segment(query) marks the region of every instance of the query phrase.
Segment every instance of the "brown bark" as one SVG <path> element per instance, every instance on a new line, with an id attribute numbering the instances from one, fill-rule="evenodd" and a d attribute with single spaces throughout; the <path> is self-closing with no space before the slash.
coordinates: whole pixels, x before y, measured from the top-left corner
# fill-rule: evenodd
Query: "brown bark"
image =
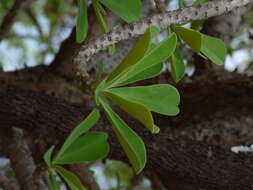
<path id="1" fill-rule="evenodd" d="M 148 162 L 147 167 L 159 174 L 163 182 L 166 183 L 168 174 L 172 175 L 185 182 L 210 189 L 251 189 L 253 182 L 252 178 L 253 174 L 252 155 L 236 154 L 232 153 L 225 144 L 231 145 L 235 143 L 242 143 L 243 139 L 252 144 L 252 134 L 244 134 L 245 136 L 230 142 L 231 138 L 239 135 L 232 136 L 236 130 L 239 134 L 242 129 L 246 130 L 250 130 L 252 122 L 246 122 L 245 119 L 252 120 L 253 92 L 252 87 L 252 78 L 245 78 L 240 77 L 221 81 L 204 82 L 188 84 L 179 88 L 182 94 L 182 103 L 181 114 L 174 118 L 169 118 L 160 116 L 156 116 L 156 120 L 161 129 L 160 135 L 152 135 L 142 130 L 140 125 L 128 117 L 122 116 L 128 121 L 129 125 L 135 128 L 143 138 L 146 143 L 148 151 Z M 40 135 L 47 134 L 45 141 L 66 134 L 69 130 L 75 126 L 87 115 L 91 108 L 80 104 L 71 104 L 61 100 L 39 93 L 9 85 L 2 85 L 0 89 L 1 108 L 0 109 L 0 126 L 17 126 L 31 132 L 38 130 Z M 187 133 L 187 129 L 191 131 L 198 130 L 198 126 L 204 129 L 212 128 L 218 132 L 224 130 L 223 134 L 220 134 L 218 140 L 208 134 L 199 140 Z M 125 159 L 115 138 L 111 135 L 110 140 L 112 146 L 110 158 Z M 112 135 L 111 127 L 103 119 L 96 129 L 105 131 Z M 235 121 L 242 121 L 239 126 Z M 42 155 L 37 155 L 40 160 Z M 226 136 L 222 136 L 226 130 Z"/>

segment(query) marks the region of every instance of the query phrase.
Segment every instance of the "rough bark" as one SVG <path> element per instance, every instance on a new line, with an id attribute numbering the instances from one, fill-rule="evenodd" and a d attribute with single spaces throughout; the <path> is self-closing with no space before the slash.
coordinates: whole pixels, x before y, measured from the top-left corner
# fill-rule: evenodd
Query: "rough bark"
<path id="1" fill-rule="evenodd" d="M 253 93 L 252 78 L 242 78 L 241 77 L 222 81 L 217 81 L 188 84 L 179 88 L 183 95 L 181 113 L 178 117 L 168 119 L 160 116 L 156 116 L 156 120 L 161 129 L 161 133 L 157 135 L 152 135 L 142 130 L 140 124 L 123 115 L 128 122 L 130 126 L 134 127 L 143 138 L 146 143 L 149 160 L 147 166 L 160 175 L 166 184 L 167 174 L 172 174 L 181 180 L 186 182 L 210 189 L 251 189 L 253 184 L 252 176 L 253 166 L 252 155 L 236 154 L 232 153 L 225 144 L 231 145 L 235 143 L 228 140 L 226 136 L 233 136 L 235 127 L 239 133 L 241 129 L 245 125 L 249 131 L 252 122 L 247 123 L 246 119 L 252 120 Z M 75 126 L 86 116 L 91 109 L 85 105 L 75 104 L 70 104 L 58 99 L 39 93 L 9 85 L 2 85 L 0 89 L 0 98 L 2 102 L 0 110 L 0 126 L 17 126 L 31 132 L 38 130 L 42 136 L 44 132 L 47 138 L 45 140 L 62 136 Z M 202 139 L 195 139 L 184 132 L 180 133 L 180 130 L 192 128 L 192 132 L 199 125 L 204 128 L 216 129 L 217 130 L 224 128 L 227 134 L 220 134 L 218 140 L 209 136 Z M 110 139 L 112 147 L 110 156 L 113 158 L 126 159 L 113 135 Z M 105 131 L 112 135 L 111 127 L 103 119 L 95 129 Z M 251 134 L 244 134 L 244 140 L 248 138 L 251 139 L 248 143 L 252 143 L 252 138 Z M 235 123 L 236 119 L 246 123 Z M 36 156 L 41 158 L 41 154 Z"/>
<path id="2" fill-rule="evenodd" d="M 0 187 L 1 187 L 5 190 L 16 190 L 16 189 L 12 183 L 12 181 L 7 178 L 4 174 L 0 173 Z"/>

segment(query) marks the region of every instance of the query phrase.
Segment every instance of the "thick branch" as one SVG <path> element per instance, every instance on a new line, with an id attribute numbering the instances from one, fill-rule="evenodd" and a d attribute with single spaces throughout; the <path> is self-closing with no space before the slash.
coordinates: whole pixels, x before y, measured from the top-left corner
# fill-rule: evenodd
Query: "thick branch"
<path id="1" fill-rule="evenodd" d="M 208 140 L 204 139 L 200 142 L 189 140 L 186 135 L 178 133 L 178 129 L 191 128 L 193 132 L 195 127 L 202 123 L 202 127 L 219 128 L 228 127 L 226 136 L 237 127 L 240 131 L 244 125 L 252 126 L 253 87 L 252 78 L 236 78 L 231 80 L 221 81 L 216 81 L 194 84 L 189 84 L 180 88 L 183 93 L 182 102 L 182 112 L 178 117 L 174 118 L 166 119 L 160 116 L 156 118 L 158 124 L 162 130 L 160 134 L 156 135 L 152 135 L 142 130 L 140 125 L 131 119 L 124 116 L 129 122 L 130 126 L 134 127 L 143 138 L 146 143 L 148 150 L 149 161 L 147 166 L 161 175 L 164 183 L 166 183 L 166 174 L 172 174 L 183 181 L 211 189 L 239 189 L 243 190 L 250 189 L 253 184 L 252 176 L 253 174 L 253 157 L 249 155 L 237 155 L 220 146 L 216 146 L 203 142 L 215 142 L 215 139 Z M 41 135 L 47 131 L 46 141 L 50 138 L 55 138 L 61 134 L 60 132 L 66 133 L 80 122 L 90 110 L 86 105 L 69 104 L 58 99 L 28 90 L 6 85 L 2 85 L 0 89 L 0 100 L 2 101 L 0 111 L 0 126 L 18 126 L 29 131 L 39 130 Z M 116 158 L 125 158 L 114 136 L 111 136 L 111 157 Z M 112 131 L 110 126 L 102 120 L 101 127 L 96 129 L 106 131 L 111 135 Z M 252 134 L 243 133 L 245 136 L 249 135 L 252 144 Z M 235 120 L 241 121 L 238 126 Z M 215 143 L 224 142 L 221 140 Z M 227 122 L 228 126 L 222 126 L 226 124 Z M 227 138 L 220 136 L 219 138 Z"/>
<path id="2" fill-rule="evenodd" d="M 4 37 L 5 37 L 15 21 L 16 18 L 20 11 L 29 0 L 16 0 L 13 5 L 9 11 L 5 16 L 0 26 L 0 42 L 2 41 Z"/>
<path id="3" fill-rule="evenodd" d="M 91 56 L 108 46 L 116 43 L 122 40 L 124 40 L 143 34 L 148 27 L 152 25 L 157 26 L 163 29 L 168 27 L 173 24 L 179 24 L 196 20 L 206 19 L 215 16 L 227 13 L 235 8 L 249 4 L 252 0 L 217 0 L 211 2 L 205 3 L 196 7 L 189 7 L 166 13 L 156 14 L 150 17 L 144 19 L 132 24 L 126 25 L 123 27 L 113 30 L 109 33 L 102 36 L 102 37 L 83 46 L 81 50 L 74 60 L 77 65 L 77 70 L 73 73 L 74 77 L 79 71 L 79 74 L 86 75 L 84 66 L 87 61 L 91 58 Z"/>

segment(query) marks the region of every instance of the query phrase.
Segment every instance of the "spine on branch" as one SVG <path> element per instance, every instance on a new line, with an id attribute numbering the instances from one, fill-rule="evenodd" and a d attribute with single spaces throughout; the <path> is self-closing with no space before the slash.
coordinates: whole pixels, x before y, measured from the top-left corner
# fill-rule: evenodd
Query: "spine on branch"
<path id="1" fill-rule="evenodd" d="M 92 41 L 81 47 L 81 50 L 75 58 L 74 61 L 77 70 L 72 74 L 76 75 L 77 74 L 85 76 L 86 75 L 84 65 L 88 62 L 92 55 L 93 55 L 109 46 L 119 42 L 120 41 L 129 39 L 135 37 L 144 33 L 148 27 L 152 25 L 165 29 L 174 24 L 179 24 L 192 21 L 206 19 L 226 13 L 236 8 L 249 4 L 253 0 L 217 0 L 211 2 L 205 3 L 195 7 L 188 7 L 174 11 L 164 13 L 156 14 L 150 17 L 145 18 L 137 22 L 130 24 L 124 26 L 113 30 L 97 39 L 96 42 Z"/>

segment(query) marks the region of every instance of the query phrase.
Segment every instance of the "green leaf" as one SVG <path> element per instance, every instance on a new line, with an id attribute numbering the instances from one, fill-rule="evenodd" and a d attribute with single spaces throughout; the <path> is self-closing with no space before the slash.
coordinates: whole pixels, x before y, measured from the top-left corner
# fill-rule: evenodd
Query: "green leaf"
<path id="1" fill-rule="evenodd" d="M 180 38 L 188 44 L 195 52 L 199 53 L 201 49 L 202 37 L 200 33 L 194 30 L 187 28 L 179 26 L 174 26 L 173 29 Z"/>
<path id="2" fill-rule="evenodd" d="M 114 132 L 115 132 L 117 137 L 127 156 L 134 169 L 137 174 L 140 173 L 145 166 L 146 162 L 146 151 L 145 146 L 141 138 L 130 128 L 128 126 L 111 108 L 105 101 L 106 100 L 100 100 L 101 103 L 106 112 L 108 118 L 112 124 Z"/>
<path id="3" fill-rule="evenodd" d="M 51 167 L 51 159 L 52 153 L 55 147 L 56 146 L 51 146 L 44 154 L 43 158 L 48 167 Z"/>
<path id="4" fill-rule="evenodd" d="M 73 173 L 60 166 L 54 166 L 54 167 L 56 171 L 64 180 L 68 185 L 69 186 L 71 190 L 87 190 L 82 184 L 78 177 Z"/>
<path id="5" fill-rule="evenodd" d="M 179 49 L 176 49 L 174 53 L 171 58 L 171 64 L 170 62 L 171 67 L 171 71 L 172 75 L 173 78 L 176 83 L 180 81 L 184 75 L 185 71 L 185 68 L 184 61 Z"/>
<path id="6" fill-rule="evenodd" d="M 189 29 L 182 27 L 174 27 L 175 32 L 197 53 L 202 53 L 214 63 L 218 65 L 222 65 L 225 59 L 226 53 L 226 48 L 224 42 L 220 39 L 205 35 L 191 29 Z"/>
<path id="7" fill-rule="evenodd" d="M 196 0 L 192 5 L 192 6 L 196 6 L 201 4 L 204 3 L 211 1 L 212 0 Z"/>
<path id="8" fill-rule="evenodd" d="M 98 0 L 102 3 L 125 21 L 128 23 L 134 22 L 136 21 L 140 18 L 141 14 L 141 9 L 142 3 L 141 5 L 141 0 Z"/>
<path id="9" fill-rule="evenodd" d="M 102 9 L 100 8 L 101 6 L 97 0 L 93 1 L 92 5 L 93 5 L 96 16 L 98 20 L 100 26 L 104 33 L 108 33 L 109 31 L 109 29 L 103 17 L 102 12 L 101 14 Z"/>
<path id="10" fill-rule="evenodd" d="M 169 58 L 174 51 L 176 47 L 177 42 L 177 38 L 175 34 L 173 33 L 163 41 L 158 44 L 155 48 L 151 50 L 137 63 L 129 68 L 128 71 L 121 73 L 117 79 L 107 88 L 112 87 L 120 86 L 124 85 L 141 80 L 143 80 L 143 77 L 141 77 L 141 73 L 157 64 L 159 64 Z M 140 79 L 136 78 L 136 76 L 140 76 Z M 134 81 L 130 80 L 132 78 L 136 79 Z"/>
<path id="11" fill-rule="evenodd" d="M 76 40 L 79 44 L 80 43 L 84 41 L 87 35 L 88 29 L 88 24 L 87 7 L 86 0 L 78 0 L 78 13 L 77 17 L 76 32 Z"/>
<path id="12" fill-rule="evenodd" d="M 97 109 L 93 109 L 93 111 L 88 115 L 84 121 L 83 121 L 75 128 L 74 129 L 65 141 L 56 157 L 54 161 L 52 162 L 55 162 L 71 145 L 78 137 L 88 130 L 99 120 L 100 116 L 100 114 L 98 110 Z"/>
<path id="13" fill-rule="evenodd" d="M 214 63 L 218 65 L 223 65 L 225 59 L 226 53 L 226 47 L 223 41 L 217 38 L 216 38 L 202 34 L 202 43 L 201 52 Z"/>
<path id="14" fill-rule="evenodd" d="M 150 27 L 149 27 L 139 40 L 131 50 L 126 56 L 123 60 L 111 73 L 108 77 L 106 81 L 106 83 L 107 83 L 112 80 L 125 70 L 138 62 L 147 52 L 152 46 L 152 38 L 159 33 L 159 28 L 152 26 Z"/>
<path id="15" fill-rule="evenodd" d="M 178 6 L 179 8 L 183 8 L 184 6 L 184 0 L 178 0 Z"/>
<path id="16" fill-rule="evenodd" d="M 163 62 L 160 63 L 155 65 L 146 69 L 147 70 L 144 70 L 138 74 L 129 79 L 125 81 L 126 84 L 131 83 L 138 81 L 140 81 L 146 79 L 152 78 L 159 75 L 162 72 L 163 68 L 163 64 L 164 66 Z"/>
<path id="17" fill-rule="evenodd" d="M 58 176 L 54 175 L 51 171 L 49 174 L 49 178 L 51 190 L 61 190 L 60 185 L 56 178 Z"/>
<path id="18" fill-rule="evenodd" d="M 170 85 L 166 84 L 157 84 L 159 85 L 141 86 L 133 87 L 113 88 L 108 90 L 108 91 L 128 100 L 131 101 L 137 102 L 144 105 L 146 107 L 152 111 L 155 112 L 166 115 L 176 115 L 180 112 L 178 107 L 180 100 L 180 96 L 176 88 Z"/>
<path id="19" fill-rule="evenodd" d="M 102 159 L 108 154 L 109 150 L 109 145 L 107 142 L 108 135 L 106 133 L 98 132 L 92 132 L 80 137 L 73 143 L 69 146 L 61 156 L 56 158 L 58 159 L 53 163 L 60 164 L 67 164 L 84 162 L 88 162 L 95 161 L 101 159 Z"/>
<path id="20" fill-rule="evenodd" d="M 103 93 L 115 103 L 122 109 L 126 111 L 127 113 L 131 115 L 136 119 L 145 125 L 151 132 L 155 132 L 154 120 L 153 119 L 151 112 L 143 105 L 139 103 L 127 100 L 120 96 L 109 91 L 103 91 Z"/>

